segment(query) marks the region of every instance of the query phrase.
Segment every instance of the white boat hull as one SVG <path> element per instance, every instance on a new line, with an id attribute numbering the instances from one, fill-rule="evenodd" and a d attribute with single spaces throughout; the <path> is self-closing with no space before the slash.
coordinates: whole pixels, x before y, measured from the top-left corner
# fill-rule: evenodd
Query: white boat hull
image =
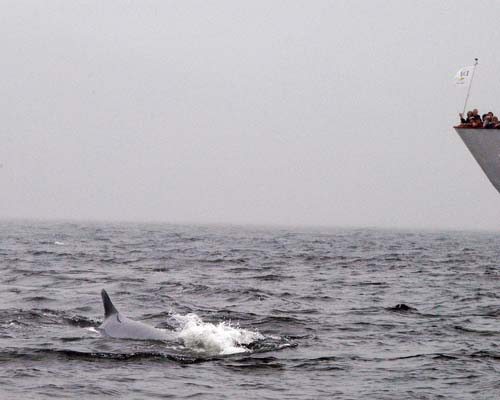
<path id="1" fill-rule="evenodd" d="M 486 175 L 495 188 L 500 192 L 500 130 L 494 129 L 473 129 L 455 128 L 455 129 Z"/>

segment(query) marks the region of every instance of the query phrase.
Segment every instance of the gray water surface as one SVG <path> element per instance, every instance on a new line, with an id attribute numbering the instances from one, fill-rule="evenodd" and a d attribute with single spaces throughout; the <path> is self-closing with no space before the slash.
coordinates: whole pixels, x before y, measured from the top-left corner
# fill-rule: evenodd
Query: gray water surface
<path id="1" fill-rule="evenodd" d="M 326 398 L 347 399 L 496 399 L 500 397 L 500 290 L 500 234 L 486 233 L 390 231 L 386 230 L 268 229 L 260 228 L 131 224 L 1 222 L 0 233 L 0 399 L 91 398 L 308 399 Z M 103 337 L 97 329 L 104 316 L 99 290 L 105 287 L 119 310 L 127 316 L 173 333 L 173 340 L 165 342 L 122 340 Z"/>

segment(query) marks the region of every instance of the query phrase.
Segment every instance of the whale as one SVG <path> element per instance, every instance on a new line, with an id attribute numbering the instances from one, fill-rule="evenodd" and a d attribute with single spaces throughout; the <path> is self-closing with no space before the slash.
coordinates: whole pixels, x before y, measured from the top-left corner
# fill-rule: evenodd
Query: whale
<path id="1" fill-rule="evenodd" d="M 168 332 L 148 325 L 141 322 L 132 320 L 126 317 L 117 310 L 106 291 L 102 289 L 101 293 L 104 309 L 104 320 L 98 329 L 103 334 L 108 337 L 120 339 L 147 340 L 165 341 L 173 338 Z"/>

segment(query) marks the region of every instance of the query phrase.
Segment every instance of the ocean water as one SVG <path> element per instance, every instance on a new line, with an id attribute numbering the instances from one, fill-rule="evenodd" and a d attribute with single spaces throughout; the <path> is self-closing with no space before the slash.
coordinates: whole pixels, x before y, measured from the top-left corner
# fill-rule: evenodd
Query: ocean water
<path id="1" fill-rule="evenodd" d="M 398 231 L 367 229 L 277 229 L 225 226 L 187 226 L 144 224 L 0 222 L 0 399 L 108 398 L 287 399 L 500 399 L 500 233 Z M 168 331 L 173 339 L 162 342 L 106 338 L 98 329 L 104 314 L 99 292 L 105 287 L 117 308 L 128 317 Z"/>

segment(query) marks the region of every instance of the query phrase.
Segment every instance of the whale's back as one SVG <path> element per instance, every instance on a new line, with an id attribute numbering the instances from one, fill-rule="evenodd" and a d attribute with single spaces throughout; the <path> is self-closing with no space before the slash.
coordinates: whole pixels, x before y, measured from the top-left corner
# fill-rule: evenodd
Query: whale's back
<path id="1" fill-rule="evenodd" d="M 101 292 L 103 302 L 105 318 L 99 329 L 107 336 L 115 338 L 142 340 L 168 340 L 169 336 L 167 332 L 147 325 L 141 322 L 132 320 L 120 314 L 113 304 L 107 292 L 103 289 Z"/>
<path id="2" fill-rule="evenodd" d="M 122 339 L 145 340 L 168 340 L 169 336 L 167 332 L 150 326 L 140 322 L 132 320 L 119 314 L 114 314 L 104 320 L 99 329 L 107 336 Z"/>

